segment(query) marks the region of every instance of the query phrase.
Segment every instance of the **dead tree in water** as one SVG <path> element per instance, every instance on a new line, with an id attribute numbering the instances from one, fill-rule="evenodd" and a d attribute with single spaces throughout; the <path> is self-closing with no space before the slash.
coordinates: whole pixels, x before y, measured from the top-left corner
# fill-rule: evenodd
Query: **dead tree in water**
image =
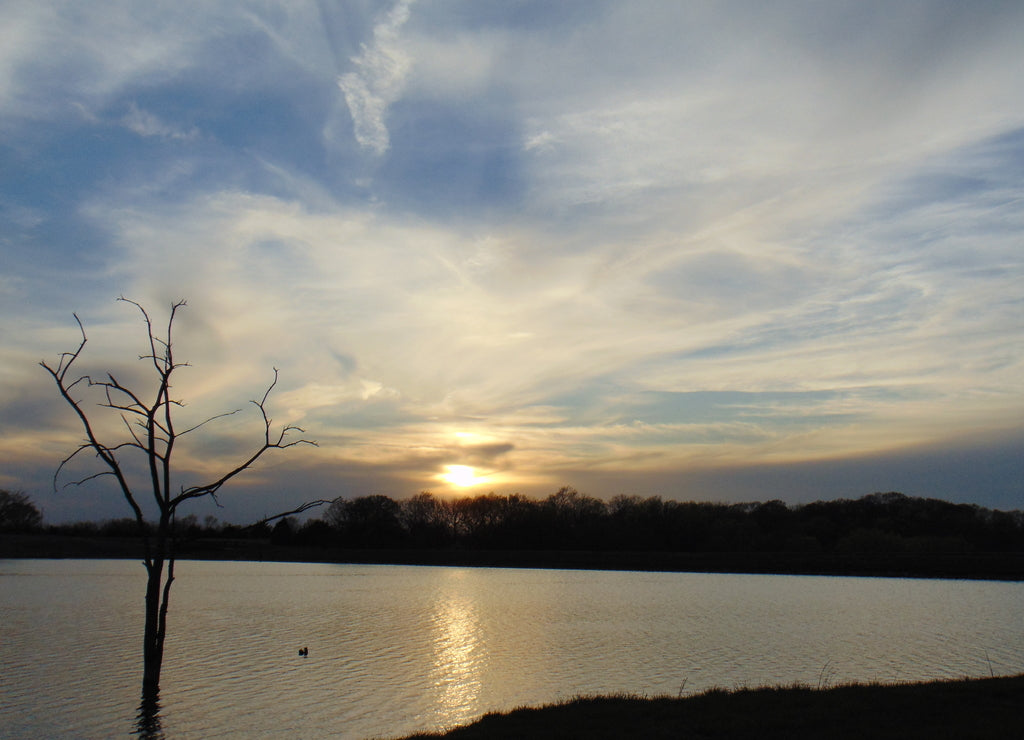
<path id="1" fill-rule="evenodd" d="M 217 493 L 225 484 L 255 464 L 267 451 L 317 443 L 293 435 L 305 433 L 300 427 L 285 425 L 275 432 L 266 404 L 279 378 L 275 367 L 274 378 L 261 399 L 252 401 L 261 414 L 264 428 L 263 438 L 245 460 L 209 482 L 172 490 L 172 460 L 177 441 L 212 421 L 235 413 L 239 410 L 213 416 L 188 428 L 177 429 L 173 413 L 184 404 L 171 396 L 172 375 L 187 364 L 174 359 L 172 333 L 175 317 L 186 302 L 180 301 L 171 306 L 165 337 L 158 336 L 148 313 L 140 304 L 122 297 L 118 299 L 134 306 L 141 312 L 146 328 L 149 352 L 138 358 L 151 364 L 155 374 L 155 391 L 141 394 L 121 383 L 111 372 L 101 379 L 71 373 L 88 340 L 81 320 L 75 315 L 82 337 L 75 351 L 62 353 L 56 367 L 44 361 L 39 364 L 51 374 L 63 399 L 72 408 L 84 428 L 85 440 L 59 464 L 54 483 L 66 465 L 81 452 L 92 452 L 101 462 L 101 471 L 72 482 L 69 486 L 111 475 L 134 514 L 142 541 L 147 578 L 143 654 L 143 701 L 155 701 L 158 694 L 165 641 L 170 590 L 175 578 L 174 524 L 177 508 L 193 500 L 210 497 L 215 501 Z M 119 416 L 125 430 L 117 442 L 104 439 L 75 393 L 98 388 L 101 406 Z M 147 495 L 151 496 L 158 517 L 151 525 L 144 517 Z M 327 501 L 308 502 L 286 514 L 298 513 Z M 140 480 L 132 476 L 141 460 L 144 471 Z M 285 514 L 263 519 L 267 522 Z"/>

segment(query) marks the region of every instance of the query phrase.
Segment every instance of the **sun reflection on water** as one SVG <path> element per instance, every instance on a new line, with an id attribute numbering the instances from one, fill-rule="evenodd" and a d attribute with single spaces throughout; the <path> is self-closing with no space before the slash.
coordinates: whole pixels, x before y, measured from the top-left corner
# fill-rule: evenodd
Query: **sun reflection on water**
<path id="1" fill-rule="evenodd" d="M 432 618 L 434 655 L 431 678 L 436 695 L 437 710 L 442 726 L 464 723 L 484 710 L 478 705 L 483 671 L 486 665 L 486 651 L 480 636 L 480 621 L 472 599 L 446 590 L 439 595 Z"/>

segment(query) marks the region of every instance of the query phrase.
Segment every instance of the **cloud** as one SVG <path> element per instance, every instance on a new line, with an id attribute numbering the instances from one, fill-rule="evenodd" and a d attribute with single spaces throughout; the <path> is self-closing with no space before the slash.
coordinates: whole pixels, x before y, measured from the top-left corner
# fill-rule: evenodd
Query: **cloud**
<path id="1" fill-rule="evenodd" d="M 338 87 L 342 90 L 353 120 L 355 137 L 361 146 L 383 156 L 391 144 L 385 120 L 388 106 L 398 100 L 413 61 L 404 48 L 399 32 L 408 19 L 413 0 L 400 0 L 374 28 L 372 45 L 363 45 L 360 54 L 351 60 L 357 71 L 347 73 L 338 78 Z"/>
<path id="2" fill-rule="evenodd" d="M 977 326 L 1001 315 L 984 308 L 972 317 L 959 317 L 960 286 L 912 292 L 905 267 L 858 276 L 860 263 L 849 264 L 841 275 L 788 257 L 714 249 L 701 254 L 683 252 L 675 261 L 623 258 L 615 251 L 530 251 L 534 236 L 525 232 L 513 241 L 471 238 L 432 224 L 400 224 L 341 209 L 317 211 L 286 200 L 223 191 L 166 211 L 96 208 L 93 218 L 115 226 L 124 256 L 120 267 L 131 294 L 159 304 L 171 299 L 167 287 L 191 297 L 196 320 L 209 324 L 211 354 L 203 365 L 226 365 L 227 373 L 206 376 L 195 392 L 212 397 L 238 385 L 259 386 L 261 368 L 283 366 L 286 383 L 280 400 L 290 418 L 352 424 L 398 439 L 409 433 L 425 445 L 426 432 L 412 432 L 429 418 L 471 430 L 490 426 L 517 440 L 519 451 L 550 435 L 535 423 L 521 425 L 517 411 L 531 407 L 555 408 L 566 420 L 559 435 L 587 438 L 586 424 L 614 437 L 632 419 L 625 407 L 613 410 L 611 388 L 626 392 L 695 389 L 759 392 L 847 390 L 846 411 L 823 410 L 813 428 L 823 446 L 883 444 L 899 435 L 921 435 L 920 418 L 938 418 L 946 395 L 964 378 L 964 361 L 944 353 L 943 338 L 955 333 L 996 384 L 1012 383 L 1017 361 L 1002 342 L 989 343 Z M 843 430 L 850 409 L 860 407 L 861 418 L 884 419 L 890 430 L 881 436 L 867 428 L 860 442 Z M 999 397 L 981 394 L 959 400 L 958 409 L 989 417 L 1003 413 Z M 793 451 L 799 438 L 766 416 L 756 434 Z M 871 385 L 896 389 L 881 403 L 871 405 L 858 389 Z M 719 426 L 719 441 L 749 439 L 752 427 Z M 1004 295 L 1015 273 L 996 271 L 989 286 Z M 560 400 L 569 389 L 583 387 L 577 401 Z M 655 406 L 633 414 L 650 425 Z M 682 451 L 687 434 L 679 426 L 673 443 Z M 585 383 L 594 377 L 607 379 L 607 385 Z"/>
<path id="3" fill-rule="evenodd" d="M 199 44 L 213 33 L 211 18 L 197 18 L 184 8 L 140 7 L 133 3 L 113 2 L 105 5 L 102 13 L 92 13 L 69 3 L 17 3 L 6 6 L 2 18 L 6 43 L 0 46 L 0 109 L 15 120 L 39 120 L 68 114 L 67 106 L 78 104 L 90 112 L 101 106 L 117 91 L 134 80 L 147 79 L 152 82 L 169 79 L 191 65 Z"/>
<path id="4" fill-rule="evenodd" d="M 199 131 L 193 126 L 186 129 L 167 123 L 154 114 L 139 108 L 136 104 L 132 102 L 127 113 L 122 118 L 120 123 L 139 136 L 188 141 L 199 137 Z"/>
<path id="5" fill-rule="evenodd" d="M 1019 16 L 1000 19 L 981 14 L 945 21 L 945 9 L 888 13 L 882 31 L 876 7 L 862 12 L 809 14 L 759 10 L 743 4 L 728 11 L 614 6 L 606 16 L 583 26 L 562 46 L 511 45 L 504 69 L 515 69 L 527 124 L 522 137 L 534 183 L 531 203 L 604 221 L 649 218 L 678 225 L 707 224 L 759 204 L 771 205 L 756 216 L 799 227 L 829 220 L 856 206 L 870 189 L 921 160 L 1001 130 L 1024 112 L 1018 97 L 1002 93 L 1022 65 L 1007 28 L 1019 25 Z M 958 23 L 971 31 L 937 45 L 934 38 Z M 671 45 L 662 34 L 680 35 Z"/>
<path id="6" fill-rule="evenodd" d="M 39 412 L 39 427 L 14 435 L 46 398 L 24 367 L 77 341 L 71 310 L 87 322 L 92 367 L 138 368 L 139 318 L 112 299 L 122 293 L 159 312 L 179 297 L 191 301 L 180 322 L 180 350 L 191 363 L 179 388 L 197 417 L 245 405 L 282 370 L 272 404 L 276 417 L 308 427 L 323 447 L 260 473 L 261 491 L 306 467 L 311 481 L 347 480 L 365 492 L 418 490 L 454 463 L 496 469 L 495 487 L 544 486 L 627 476 L 667 482 L 674 471 L 825 462 L 1009 427 L 1024 403 L 1020 256 L 1024 105 L 1017 92 L 1024 65 L 1018 46 L 1024 16 L 1016 5 L 843 3 L 823 7 L 734 1 L 723 5 L 592 2 L 495 6 L 471 2 L 332 5 L 328 3 L 135 5 L 9 4 L 0 10 L 0 109 L 6 145 L 0 152 L 0 219 L 4 220 L 0 371 L 9 449 L 27 472 L 41 439 L 75 440 L 61 416 Z M 208 447 L 216 461 L 244 442 L 250 427 L 232 418 Z"/>

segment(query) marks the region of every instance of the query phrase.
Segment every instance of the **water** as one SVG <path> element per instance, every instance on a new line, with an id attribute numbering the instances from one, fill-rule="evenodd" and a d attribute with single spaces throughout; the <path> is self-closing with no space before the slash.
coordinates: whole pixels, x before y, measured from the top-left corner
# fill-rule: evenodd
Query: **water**
<path id="1" fill-rule="evenodd" d="M 677 695 L 714 687 L 916 680 L 1024 672 L 1024 583 L 780 576 L 185 561 L 177 565 L 162 685 L 160 722 L 168 738 L 267 737 L 386 737 L 465 724 L 486 711 L 550 702 L 582 694 L 621 692 Z M 135 561 L 0 560 L 0 738 L 121 737 L 131 733 L 140 696 L 144 568 Z"/>

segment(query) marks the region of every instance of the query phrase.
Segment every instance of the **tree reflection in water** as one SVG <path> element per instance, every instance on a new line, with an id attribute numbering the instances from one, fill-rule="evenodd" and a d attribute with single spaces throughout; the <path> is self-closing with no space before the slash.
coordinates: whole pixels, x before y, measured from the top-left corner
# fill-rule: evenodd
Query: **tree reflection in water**
<path id="1" fill-rule="evenodd" d="M 136 718 L 135 729 L 132 734 L 144 740 L 164 740 L 165 736 L 162 727 L 160 712 L 159 693 L 144 691 L 138 710 Z"/>

